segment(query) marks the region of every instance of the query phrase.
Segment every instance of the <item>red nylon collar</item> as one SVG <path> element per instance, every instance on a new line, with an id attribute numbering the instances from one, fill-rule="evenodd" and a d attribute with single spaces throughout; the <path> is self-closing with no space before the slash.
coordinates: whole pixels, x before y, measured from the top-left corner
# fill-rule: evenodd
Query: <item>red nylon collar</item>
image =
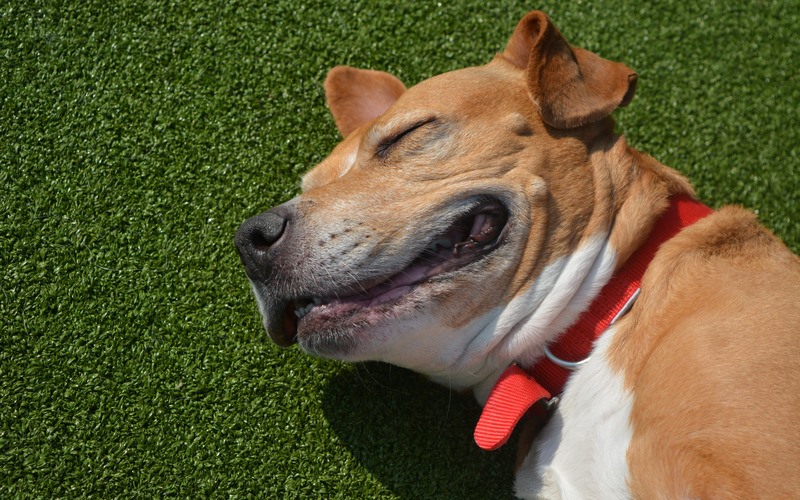
<path id="1" fill-rule="evenodd" d="M 605 286 L 577 322 L 548 347 L 550 352 L 560 360 L 582 360 L 588 357 L 595 341 L 609 326 L 638 290 L 644 273 L 660 246 L 684 228 L 712 213 L 710 208 L 686 195 L 678 195 L 671 198 L 668 209 L 655 225 L 649 238 L 630 258 Z M 544 357 L 530 369 L 523 369 L 514 363 L 506 369 L 493 387 L 474 432 L 474 438 L 479 447 L 485 450 L 494 450 L 506 443 L 517 424 L 535 403 L 561 393 L 571 372 Z"/>

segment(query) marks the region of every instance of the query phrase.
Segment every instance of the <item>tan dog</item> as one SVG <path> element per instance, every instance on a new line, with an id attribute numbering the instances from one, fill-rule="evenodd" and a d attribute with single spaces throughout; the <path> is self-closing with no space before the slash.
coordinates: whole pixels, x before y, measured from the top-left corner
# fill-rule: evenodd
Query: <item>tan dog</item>
<path id="1" fill-rule="evenodd" d="M 613 130 L 612 110 L 631 101 L 637 76 L 626 67 L 569 45 L 545 15 L 534 11 L 521 20 L 505 50 L 486 65 L 439 75 L 408 89 L 390 74 L 343 67 L 333 68 L 325 83 L 328 103 L 344 139 L 326 159 L 303 178 L 301 196 L 244 222 L 235 239 L 270 336 L 280 345 L 298 344 L 310 354 L 351 361 L 380 360 L 410 368 L 452 388 L 473 390 L 479 402 L 495 404 L 510 364 L 532 373 L 545 359 L 575 369 L 550 419 L 532 444 L 525 439 L 515 488 L 519 496 L 537 498 L 784 498 L 800 494 L 800 260 L 746 211 L 728 206 L 712 214 L 691 199 L 692 189 L 682 175 L 629 147 Z M 641 291 L 622 295 L 611 320 L 594 321 L 598 339 L 588 359 L 561 360 L 554 353 L 566 330 L 590 307 L 601 311 L 611 281 L 631 271 L 647 244 L 658 250 L 643 275 L 622 284 Z M 497 437 L 488 429 L 488 449 L 503 443 L 504 423 Z M 685 206 L 699 211 L 687 221 L 671 213 Z M 512 421 L 541 407 L 527 401 Z M 667 218 L 682 222 L 673 232 L 664 230 Z M 529 397 L 513 391 L 508 399 L 512 405 Z M 518 379 L 543 387 L 535 373 Z M 559 383 L 548 383 L 545 393 L 560 393 Z"/>

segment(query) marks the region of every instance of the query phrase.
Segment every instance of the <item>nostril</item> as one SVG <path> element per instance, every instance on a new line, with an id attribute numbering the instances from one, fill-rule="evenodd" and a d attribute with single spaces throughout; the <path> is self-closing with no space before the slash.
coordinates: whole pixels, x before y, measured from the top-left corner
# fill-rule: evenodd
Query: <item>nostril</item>
<path id="1" fill-rule="evenodd" d="M 275 241 L 271 241 L 266 237 L 259 231 L 254 231 L 250 236 L 250 240 L 254 248 L 259 251 L 267 251 L 271 245 Z"/>
<path id="2" fill-rule="evenodd" d="M 241 253 L 254 254 L 254 256 L 265 253 L 280 240 L 281 236 L 284 234 L 288 219 L 281 213 L 276 213 L 276 211 L 268 211 L 253 217 L 244 222 L 237 232 L 235 239 L 236 246 Z"/>

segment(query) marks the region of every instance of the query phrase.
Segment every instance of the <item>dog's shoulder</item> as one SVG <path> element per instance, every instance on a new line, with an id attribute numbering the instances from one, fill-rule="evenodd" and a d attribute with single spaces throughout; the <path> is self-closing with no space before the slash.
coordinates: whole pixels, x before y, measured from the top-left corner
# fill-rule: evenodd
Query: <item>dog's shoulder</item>
<path id="1" fill-rule="evenodd" d="M 679 233 L 661 248 L 644 277 L 641 296 L 628 316 L 619 322 L 617 335 L 608 355 L 613 369 L 623 374 L 625 385 L 636 393 L 630 419 L 635 430 L 629 449 L 633 490 L 639 493 L 671 491 L 677 495 L 731 492 L 744 495 L 748 492 L 778 498 L 790 488 L 800 491 L 800 480 L 790 470 L 800 459 L 800 453 L 793 444 L 800 440 L 800 426 L 787 425 L 800 402 L 792 381 L 800 376 L 800 279 L 800 260 L 751 213 L 738 207 L 725 207 Z M 680 485 L 669 472 L 676 467 L 683 471 Z"/>
<path id="2" fill-rule="evenodd" d="M 767 263 L 775 263 L 776 259 L 794 267 L 796 273 L 800 268 L 800 261 L 784 244 L 759 222 L 753 213 L 738 206 L 726 206 L 699 222 L 685 229 L 662 248 L 654 262 L 655 266 L 669 262 L 682 265 L 694 265 L 694 259 L 703 258 L 707 263 L 724 262 L 729 264 L 735 261 L 746 264 Z"/>

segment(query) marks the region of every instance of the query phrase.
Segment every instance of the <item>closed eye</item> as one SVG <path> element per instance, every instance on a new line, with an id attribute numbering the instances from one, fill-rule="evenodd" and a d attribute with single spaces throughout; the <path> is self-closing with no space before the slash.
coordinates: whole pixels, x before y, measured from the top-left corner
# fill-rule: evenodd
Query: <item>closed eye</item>
<path id="1" fill-rule="evenodd" d="M 430 117 L 413 123 L 400 131 L 400 132 L 390 135 L 379 143 L 376 148 L 376 156 L 380 158 L 385 158 L 397 144 L 417 130 L 426 125 L 436 122 L 436 118 Z"/>

